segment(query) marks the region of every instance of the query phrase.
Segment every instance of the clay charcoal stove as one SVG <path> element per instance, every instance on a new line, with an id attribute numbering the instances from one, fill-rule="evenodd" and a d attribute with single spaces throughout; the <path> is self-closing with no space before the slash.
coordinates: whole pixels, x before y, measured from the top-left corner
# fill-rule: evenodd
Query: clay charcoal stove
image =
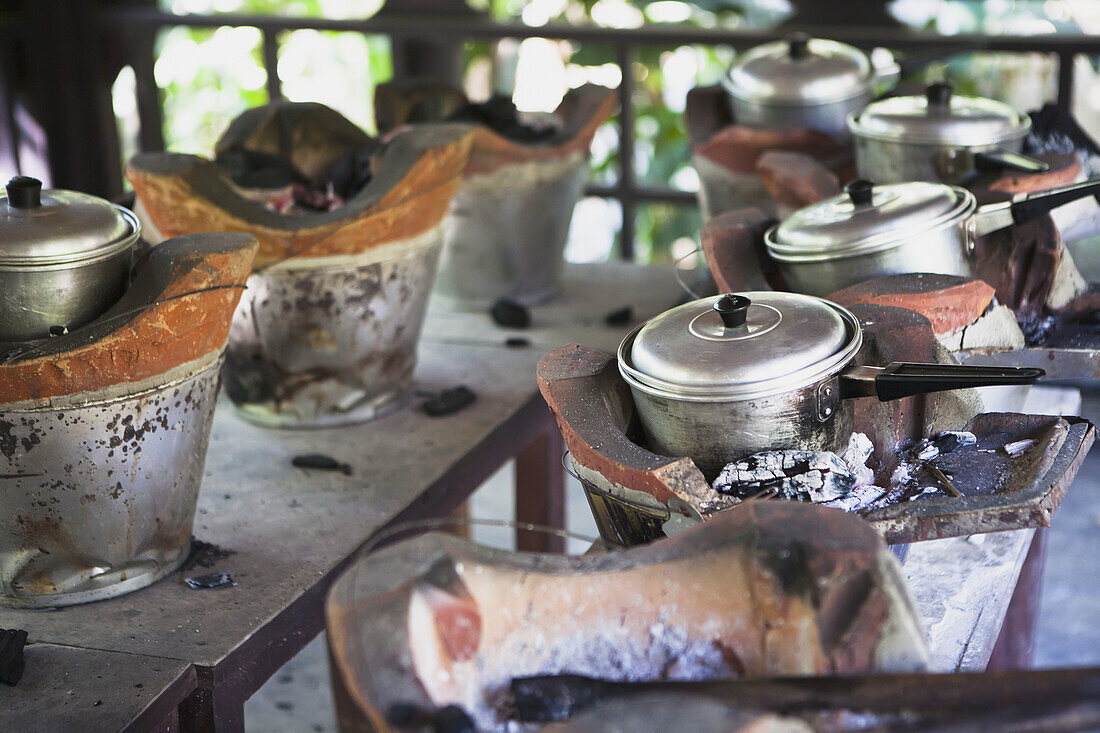
<path id="1" fill-rule="evenodd" d="M 483 731 L 514 730 L 515 710 L 509 705 L 513 679 L 567 673 L 614 681 L 697 680 L 921 670 L 926 664 L 925 640 L 895 558 L 865 522 L 839 511 L 791 502 L 753 502 L 659 543 L 617 552 L 570 557 L 514 553 L 490 549 L 438 532 L 401 542 L 361 558 L 334 584 L 326 606 L 327 630 L 338 698 L 350 700 L 360 718 L 381 730 L 400 730 L 397 721 L 429 720 L 435 711 L 457 706 Z M 831 612 L 840 603 L 846 613 Z"/>
<path id="2" fill-rule="evenodd" d="M 568 91 L 555 113 L 540 120 L 517 112 L 509 99 L 496 97 L 484 103 L 471 103 L 460 90 L 434 80 L 384 83 L 376 89 L 375 104 L 378 126 L 383 132 L 408 124 L 415 126 L 431 121 L 451 120 L 474 133 L 473 149 L 449 219 L 436 291 L 442 301 L 457 309 L 482 310 L 504 297 L 529 307 L 553 299 L 560 292 L 564 250 L 575 203 L 580 197 L 587 174 L 588 149 L 594 134 L 615 110 L 615 90 L 589 84 Z"/>
<path id="3" fill-rule="evenodd" d="M 377 418 L 401 408 L 409 401 L 418 340 L 443 243 L 444 219 L 465 168 L 473 137 L 458 125 L 426 125 L 394 134 L 381 145 L 339 115 L 322 105 L 281 102 L 248 111 L 231 124 L 218 145 L 219 163 L 193 156 L 167 153 L 136 156 L 127 169 L 149 229 L 167 235 L 200 231 L 240 230 L 254 234 L 260 243 L 256 265 L 232 324 L 225 376 L 227 392 L 242 416 L 261 425 L 278 427 L 338 425 Z M 267 165 L 275 156 L 291 187 L 243 190 L 231 180 L 232 161 L 244 158 L 243 172 L 253 176 L 248 159 Z"/>
<path id="4" fill-rule="evenodd" d="M 130 286 L 115 303 L 88 321 L 54 336 L 4 344 L 0 373 L 0 473 L 5 481 L 0 501 L 0 606 L 35 608 L 65 606 L 108 598 L 142 588 L 177 569 L 189 556 L 192 529 L 230 323 L 257 250 L 256 240 L 245 234 L 205 234 L 169 239 L 140 260 L 129 276 Z"/>

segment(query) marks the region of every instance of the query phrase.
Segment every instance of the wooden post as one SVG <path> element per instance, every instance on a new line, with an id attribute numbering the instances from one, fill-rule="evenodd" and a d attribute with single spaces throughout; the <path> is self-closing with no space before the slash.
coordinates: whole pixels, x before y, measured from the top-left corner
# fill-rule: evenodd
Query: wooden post
<path id="1" fill-rule="evenodd" d="M 565 476 L 562 460 L 565 450 L 561 434 L 548 408 L 546 414 L 546 429 L 517 455 L 515 465 L 516 521 L 565 529 Z M 546 552 L 563 552 L 565 547 L 564 537 L 534 533 L 516 529 L 516 546 L 519 551 Z"/>

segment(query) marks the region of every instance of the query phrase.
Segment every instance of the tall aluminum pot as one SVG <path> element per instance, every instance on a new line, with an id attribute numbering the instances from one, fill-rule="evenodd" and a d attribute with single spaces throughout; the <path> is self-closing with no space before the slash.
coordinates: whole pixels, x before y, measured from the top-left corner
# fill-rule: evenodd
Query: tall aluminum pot
<path id="1" fill-rule="evenodd" d="M 849 116 L 846 123 L 854 142 L 857 176 L 880 183 L 915 181 L 932 181 L 953 184 L 962 183 L 977 170 L 1008 169 L 1032 173 L 1048 170 L 1048 164 L 1022 154 L 1024 141 L 1031 127 L 1030 118 L 995 100 L 954 95 L 949 84 L 931 84 L 923 96 L 894 97 L 875 102 Z"/>
<path id="2" fill-rule="evenodd" d="M 526 305 L 536 305 L 550 300 L 560 292 L 565 250 L 574 208 L 582 192 L 587 173 L 587 157 L 578 151 L 564 157 L 510 164 L 489 173 L 472 175 L 464 179 L 454 199 L 446 224 L 445 241 L 435 292 L 442 301 L 455 308 L 483 308 L 501 298 L 508 298 Z"/>
<path id="3" fill-rule="evenodd" d="M 972 193 L 960 187 L 928 182 L 910 182 L 878 186 L 862 179 L 851 183 L 843 194 L 801 209 L 765 232 L 764 242 L 770 256 L 776 263 L 789 290 L 821 297 L 874 277 L 917 272 L 973 276 L 972 256 L 976 237 L 1042 216 L 1061 205 L 1100 192 L 1100 181 L 1091 181 L 1015 197 L 1013 201 L 979 206 Z"/>
<path id="4" fill-rule="evenodd" d="M 139 385 L 125 384 L 98 392 L 56 399 L 46 406 L 30 403 L 0 405 L 0 606 L 26 608 L 67 606 L 117 596 L 146 586 L 177 569 L 189 554 L 191 533 L 218 388 L 222 354 L 216 353 Z"/>
<path id="5" fill-rule="evenodd" d="M 437 227 L 414 239 L 385 244 L 358 255 L 292 258 L 252 273 L 231 323 L 226 370 L 226 391 L 244 419 L 271 427 L 325 427 L 375 419 L 401 408 L 409 398 L 418 342 L 442 246 L 442 228 Z"/>
<path id="6" fill-rule="evenodd" d="M 42 191 L 41 181 L 21 176 L 9 180 L 4 195 L 0 195 L 0 342 L 16 342 L 47 338 L 53 333 L 83 326 L 104 312 L 121 297 L 128 284 L 132 250 L 142 230 L 133 213 L 99 198 L 76 192 L 59 190 Z"/>
<path id="7" fill-rule="evenodd" d="M 676 307 L 632 331 L 618 349 L 618 369 L 631 391 L 650 449 L 662 455 L 691 457 L 707 478 L 713 479 L 727 463 L 765 450 L 788 449 L 840 452 L 851 435 L 854 408 L 850 398 L 872 396 L 885 400 L 943 390 L 1002 384 L 1029 384 L 1044 374 L 1041 370 L 930 364 L 893 363 L 885 367 L 856 366 L 854 362 L 863 342 L 858 319 L 849 310 L 823 299 L 793 293 L 763 291 L 710 297 Z"/>
<path id="8" fill-rule="evenodd" d="M 898 68 L 876 69 L 867 55 L 852 46 L 825 39 L 810 38 L 803 34 L 794 34 L 785 40 L 762 45 L 750 50 L 733 66 L 724 82 L 736 124 L 759 128 L 806 128 L 820 131 L 845 142 L 849 135 L 846 122 L 849 115 L 862 109 L 877 95 L 877 90 L 894 85 Z"/>

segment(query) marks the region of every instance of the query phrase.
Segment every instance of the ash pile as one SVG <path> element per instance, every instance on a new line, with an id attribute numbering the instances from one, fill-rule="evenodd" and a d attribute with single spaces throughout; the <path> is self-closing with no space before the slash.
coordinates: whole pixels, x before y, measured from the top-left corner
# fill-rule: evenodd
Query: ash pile
<path id="1" fill-rule="evenodd" d="M 960 497 L 964 495 L 955 485 L 953 468 L 934 465 L 933 461 L 959 452 L 992 453 L 1011 459 L 1023 454 L 1035 441 L 1030 439 L 1012 442 L 996 448 L 979 448 L 974 433 L 962 431 L 944 431 L 919 441 L 905 440 L 894 449 L 898 464 L 886 481 L 878 482 L 873 469 L 867 465 L 875 448 L 866 434 L 854 433 L 843 453 L 797 450 L 777 450 L 761 452 L 726 465 L 711 486 L 716 492 L 738 503 L 755 498 L 775 498 L 814 503 L 856 512 L 866 512 L 897 504 L 932 497 Z"/>

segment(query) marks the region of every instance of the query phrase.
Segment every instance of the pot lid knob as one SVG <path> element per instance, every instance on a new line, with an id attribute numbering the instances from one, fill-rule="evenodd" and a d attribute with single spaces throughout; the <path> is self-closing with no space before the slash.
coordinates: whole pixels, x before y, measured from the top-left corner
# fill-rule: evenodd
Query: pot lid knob
<path id="1" fill-rule="evenodd" d="M 786 38 L 790 57 L 794 60 L 801 60 L 809 57 L 809 43 L 810 37 L 804 33 L 794 33 Z"/>
<path id="2" fill-rule="evenodd" d="M 9 205 L 13 208 L 20 209 L 29 209 L 41 206 L 42 181 L 32 177 L 24 176 L 14 176 L 6 185 L 6 191 Z"/>
<path id="3" fill-rule="evenodd" d="M 734 329 L 745 325 L 747 318 L 747 312 L 752 300 L 740 295 L 730 294 L 725 294 L 714 303 L 713 309 L 719 314 L 726 329 Z"/>
<path id="4" fill-rule="evenodd" d="M 871 205 L 873 201 L 873 196 L 874 184 L 870 181 L 862 179 L 858 179 L 848 184 L 845 190 L 855 207 Z"/>
<path id="5" fill-rule="evenodd" d="M 926 94 L 927 104 L 929 108 L 944 108 L 950 106 L 950 102 L 953 92 L 953 88 L 951 84 L 945 81 L 931 83 L 926 90 Z"/>

